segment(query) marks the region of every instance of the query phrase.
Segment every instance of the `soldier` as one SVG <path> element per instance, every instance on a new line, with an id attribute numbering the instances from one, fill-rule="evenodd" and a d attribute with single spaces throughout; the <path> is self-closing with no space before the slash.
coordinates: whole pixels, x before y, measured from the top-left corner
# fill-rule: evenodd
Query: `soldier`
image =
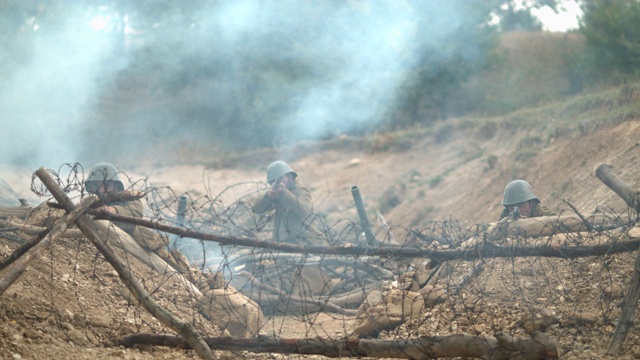
<path id="1" fill-rule="evenodd" d="M 520 219 L 544 216 L 551 216 L 556 215 L 544 206 L 540 205 L 540 200 L 535 196 L 529 183 L 523 180 L 512 180 L 505 188 L 502 204 L 504 208 L 500 216 L 500 219 L 507 217 L 511 219 Z"/>
<path id="2" fill-rule="evenodd" d="M 312 209 L 311 191 L 297 180 L 297 175 L 285 161 L 275 161 L 269 165 L 267 172 L 267 183 L 272 186 L 257 199 L 252 208 L 254 214 L 261 214 L 271 211 L 275 211 L 274 222 L 274 240 L 278 242 L 287 242 L 305 244 L 318 244 L 320 233 L 311 223 L 314 217 Z"/>
<path id="3" fill-rule="evenodd" d="M 111 163 L 102 162 L 94 165 L 91 169 L 88 177 L 85 183 L 85 188 L 89 193 L 94 194 L 103 200 L 106 194 L 124 191 L 124 185 L 120 179 L 116 169 Z M 130 201 L 119 201 L 105 202 L 97 209 L 112 213 L 131 217 L 142 218 L 143 214 L 143 206 L 141 200 L 138 199 Z M 119 227 L 133 235 L 133 226 L 128 226 L 125 224 L 118 224 Z"/>
<path id="4" fill-rule="evenodd" d="M 97 195 L 102 201 L 102 205 L 96 209 L 98 210 L 130 217 L 139 218 L 143 218 L 143 205 L 140 199 L 130 200 L 126 200 L 107 201 L 106 195 L 124 191 L 124 185 L 120 179 L 116 169 L 111 163 L 101 162 L 93 166 L 85 183 L 85 188 L 89 193 Z M 167 237 L 146 228 L 130 224 L 118 222 L 113 223 L 132 236 L 140 245 L 146 249 L 154 252 L 179 271 L 187 271 L 189 267 L 188 261 L 184 257 L 184 256 L 175 250 L 170 253 L 167 248 L 169 241 Z"/>

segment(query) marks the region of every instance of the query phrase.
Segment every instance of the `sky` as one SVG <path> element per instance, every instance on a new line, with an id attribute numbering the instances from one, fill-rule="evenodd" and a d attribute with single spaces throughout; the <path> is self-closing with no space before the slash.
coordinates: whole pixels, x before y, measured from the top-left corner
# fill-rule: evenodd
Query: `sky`
<path id="1" fill-rule="evenodd" d="M 578 29 L 578 18 L 583 14 L 578 4 L 574 1 L 569 1 L 565 0 L 560 2 L 561 11 L 555 13 L 550 7 L 544 7 L 540 9 L 533 9 L 532 11 L 534 15 L 538 17 L 543 24 L 544 30 L 552 32 L 563 32 Z"/>

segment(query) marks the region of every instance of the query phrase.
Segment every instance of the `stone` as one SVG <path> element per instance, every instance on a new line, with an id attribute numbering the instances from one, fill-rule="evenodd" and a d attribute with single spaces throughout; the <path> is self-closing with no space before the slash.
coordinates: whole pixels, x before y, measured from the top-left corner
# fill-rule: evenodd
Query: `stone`
<path id="1" fill-rule="evenodd" d="M 356 318 L 351 333 L 361 337 L 366 336 L 374 335 L 383 330 L 387 330 L 392 329 L 410 320 L 420 318 L 421 312 L 425 306 L 424 300 L 421 294 L 414 292 L 397 289 L 392 289 L 382 296 L 380 301 L 376 301 L 377 294 L 371 299 L 364 302 L 358 310 Z"/>
<path id="2" fill-rule="evenodd" d="M 436 285 L 426 285 L 418 292 L 423 296 L 426 307 L 431 307 L 443 301 L 446 295 L 446 290 L 441 287 L 442 286 Z"/>
<path id="3" fill-rule="evenodd" d="M 553 324 L 556 324 L 560 322 L 556 312 L 548 308 L 538 309 L 533 308 L 532 310 L 527 312 L 521 316 L 520 320 L 520 324 L 529 335 L 533 334 L 537 332 L 542 332 L 548 327 Z"/>
<path id="4" fill-rule="evenodd" d="M 299 276 L 295 279 L 295 283 L 293 293 L 302 297 L 306 296 L 305 294 L 321 295 L 330 293 L 333 288 L 334 283 L 329 275 L 318 265 L 306 265 L 301 268 Z"/>
<path id="5" fill-rule="evenodd" d="M 198 307 L 203 314 L 223 330 L 228 330 L 232 337 L 243 338 L 256 337 L 264 322 L 264 316 L 262 311 L 257 303 L 242 294 L 230 285 L 223 289 L 213 289 L 206 292 L 198 299 Z"/>
<path id="6" fill-rule="evenodd" d="M 109 328 L 110 326 L 110 318 L 106 316 L 99 316 L 101 315 L 89 319 L 88 323 L 92 326 L 102 328 Z"/>
<path id="7" fill-rule="evenodd" d="M 431 268 L 432 263 L 430 259 L 414 258 L 411 263 L 411 264 L 415 270 L 414 271 L 413 278 L 417 284 L 421 287 L 425 285 L 428 281 L 429 277 L 433 270 Z"/>
<path id="8" fill-rule="evenodd" d="M 631 239 L 635 239 L 640 238 L 640 227 L 636 227 L 638 226 L 631 228 L 628 233 L 629 238 Z"/>

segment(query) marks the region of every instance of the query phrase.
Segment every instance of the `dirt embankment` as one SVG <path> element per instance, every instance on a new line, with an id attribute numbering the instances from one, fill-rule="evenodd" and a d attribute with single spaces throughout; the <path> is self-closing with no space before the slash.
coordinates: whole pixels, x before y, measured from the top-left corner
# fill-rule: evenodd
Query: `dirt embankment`
<path id="1" fill-rule="evenodd" d="M 580 212 L 588 213 L 599 207 L 609 207 L 618 212 L 624 212 L 627 205 L 594 176 L 595 167 L 606 162 L 613 166 L 614 172 L 636 189 L 640 189 L 640 121 L 628 121 L 611 128 L 583 129 L 553 137 L 548 137 L 495 124 L 484 127 L 469 127 L 457 123 L 417 137 L 409 137 L 404 145 L 384 151 L 367 146 L 311 151 L 288 160 L 304 182 L 312 188 L 316 210 L 325 214 L 329 220 L 358 219 L 350 192 L 353 185 L 359 186 L 375 229 L 381 229 L 375 221 L 376 211 L 380 211 L 391 226 L 421 229 L 431 222 L 454 218 L 464 224 L 495 221 L 499 213 L 502 191 L 507 182 L 518 177 L 528 180 L 543 203 L 559 214 L 569 210 L 561 199 L 568 199 Z M 130 359 L 170 359 L 193 358 L 194 352 L 157 347 L 127 349 L 113 345 L 118 338 L 134 332 L 165 332 L 169 331 L 129 299 L 127 293 L 114 271 L 88 242 L 69 240 L 59 242 L 31 267 L 2 297 L 0 308 L 0 357 L 10 359 L 62 358 L 93 359 L 121 358 Z M 217 194 L 236 183 L 263 180 L 264 168 L 207 169 L 202 166 L 180 166 L 155 169 L 148 180 L 158 185 L 170 185 L 179 193 L 185 192 Z M 164 304 L 189 319 L 195 311 L 178 285 L 170 285 L 169 303 Z M 129 261 L 154 287 L 164 280 L 155 278 L 138 261 Z M 18 245 L 0 238 L 0 259 L 8 256 Z M 600 355 L 607 339 L 598 342 L 592 340 L 589 350 Z M 217 336 L 216 329 L 198 324 L 208 336 Z M 145 174 L 150 170 L 140 166 L 128 174 L 135 178 L 135 173 Z M 511 323 L 507 320 L 491 325 L 483 321 L 482 329 Z M 617 260 L 621 275 L 629 272 L 624 263 Z M 240 194 L 228 193 L 227 204 Z M 605 321 L 603 331 L 611 331 L 612 324 Z M 573 346 L 570 339 L 563 344 L 565 351 Z M 579 265 L 589 270 L 591 265 L 585 262 Z M 437 324 L 435 312 L 430 315 Z"/>

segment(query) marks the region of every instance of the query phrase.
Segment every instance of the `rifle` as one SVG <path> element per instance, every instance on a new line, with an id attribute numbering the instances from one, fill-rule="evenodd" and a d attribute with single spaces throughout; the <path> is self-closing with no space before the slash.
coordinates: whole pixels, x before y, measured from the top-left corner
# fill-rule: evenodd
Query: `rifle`
<path id="1" fill-rule="evenodd" d="M 516 220 L 518 220 L 520 217 L 519 209 L 517 206 L 509 215 L 509 219 Z"/>

